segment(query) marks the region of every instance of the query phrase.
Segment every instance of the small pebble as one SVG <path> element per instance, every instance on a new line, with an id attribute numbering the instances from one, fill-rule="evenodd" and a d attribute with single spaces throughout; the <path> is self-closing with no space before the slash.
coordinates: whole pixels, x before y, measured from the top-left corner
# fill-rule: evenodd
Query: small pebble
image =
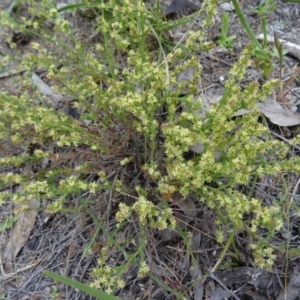
<path id="1" fill-rule="evenodd" d="M 44 294 L 46 295 L 50 295 L 51 291 L 52 291 L 50 287 L 45 287 L 44 290 Z"/>

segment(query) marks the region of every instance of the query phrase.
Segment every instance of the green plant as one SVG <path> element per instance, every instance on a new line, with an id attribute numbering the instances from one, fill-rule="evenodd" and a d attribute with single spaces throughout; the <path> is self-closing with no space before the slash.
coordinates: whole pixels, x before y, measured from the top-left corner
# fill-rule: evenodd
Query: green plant
<path id="1" fill-rule="evenodd" d="M 264 36 L 264 40 L 263 44 L 260 43 L 249 25 L 243 13 L 240 8 L 238 3 L 236 0 L 232 0 L 232 2 L 238 17 L 243 27 L 253 43 L 253 47 L 252 52 L 256 57 L 259 61 L 257 63 L 259 66 L 259 68 L 263 69 L 263 77 L 266 78 L 268 77 L 272 70 L 272 66 L 271 55 L 268 48 L 267 49 L 266 30 L 266 22 L 264 16 L 262 19 L 262 25 Z"/>
<path id="2" fill-rule="evenodd" d="M 236 0 L 233 0 L 233 4 L 235 8 L 237 14 L 244 28 L 248 35 L 251 39 L 254 45 L 252 53 L 260 60 L 258 63 L 263 70 L 263 77 L 266 78 L 269 76 L 273 68 L 272 57 L 278 57 L 280 61 L 280 66 L 282 66 L 283 55 L 287 54 L 287 51 L 282 48 L 282 44 L 280 43 L 278 38 L 274 37 L 275 42 L 275 46 L 271 47 L 267 39 L 267 33 L 266 18 L 267 17 L 263 16 L 261 20 L 262 28 L 264 39 L 262 44 L 258 41 L 254 33 L 250 27 Z M 265 15 L 267 12 L 269 13 L 275 9 L 277 4 L 276 1 L 270 0 L 264 3 L 263 5 L 259 5 L 260 11 L 261 11 L 261 15 Z"/>
<path id="3" fill-rule="evenodd" d="M 50 294 L 51 298 L 51 300 L 54 300 L 59 299 L 60 295 L 56 287 L 55 286 Z"/>
<path id="4" fill-rule="evenodd" d="M 300 0 L 281 0 L 282 2 L 289 3 L 300 3 Z"/>
<path id="5" fill-rule="evenodd" d="M 77 289 L 95 297 L 99 299 L 108 300 L 120 300 L 120 298 L 116 297 L 113 296 L 106 293 L 90 287 L 79 282 L 75 280 L 70 279 L 64 276 L 62 276 L 53 272 L 48 271 L 44 271 L 44 273 L 48 276 L 52 278 L 56 281 L 64 283 Z"/>
<path id="6" fill-rule="evenodd" d="M 198 14 L 204 16 L 201 30 L 188 32 L 185 39 L 176 44 L 167 39 L 166 30 L 178 26 L 182 20 L 169 23 L 145 8 L 143 1 L 123 0 L 114 0 L 106 2 L 88 1 L 57 10 L 51 1 L 39 1 L 28 1 L 32 18 L 22 20 L 23 24 L 17 24 L 8 14 L 1 13 L 1 21 L 4 26 L 16 27 L 29 34 L 41 37 L 44 43 L 32 42 L 32 50 L 22 62 L 21 68 L 28 71 L 22 80 L 25 92 L 19 97 L 2 92 L 0 102 L 0 138 L 21 149 L 22 153 L 17 153 L 0 159 L 0 165 L 20 166 L 43 165 L 43 161 L 51 160 L 51 166 L 42 167 L 35 173 L 0 173 L 2 184 L 20 184 L 23 192 L 13 194 L 13 200 L 23 204 L 23 209 L 27 209 L 29 200 L 41 198 L 54 200 L 47 208 L 51 212 L 63 211 L 67 197 L 80 198 L 80 208 L 89 213 L 105 237 L 105 245 L 102 249 L 91 287 L 101 289 L 110 294 L 124 287 L 124 276 L 133 264 L 139 268 L 138 277 L 142 278 L 149 275 L 153 280 L 172 292 L 178 299 L 187 297 L 187 291 L 178 291 L 167 286 L 157 276 L 150 273 L 146 252 L 149 232 L 176 228 L 177 224 L 170 204 L 173 194 L 180 193 L 184 196 L 192 194 L 214 211 L 218 228 L 215 239 L 225 248 L 213 270 L 220 265 L 233 242 L 236 233 L 248 231 L 257 266 L 270 268 L 275 256 L 269 242 L 259 243 L 258 229 L 263 228 L 272 235 L 281 228 L 284 218 L 280 202 L 267 206 L 260 200 L 240 189 L 264 176 L 284 172 L 300 172 L 299 158 L 286 159 L 289 148 L 281 141 L 268 139 L 269 129 L 258 121 L 259 113 L 256 108 L 256 102 L 265 99 L 280 84 L 278 80 L 268 79 L 261 87 L 256 81 L 239 87 L 245 76 L 247 68 L 254 63 L 252 46 L 246 47 L 230 71 L 222 100 L 204 114 L 196 114 L 197 110 L 205 108 L 203 98 L 194 99 L 198 82 L 202 75 L 202 65 L 196 53 L 210 49 L 213 45 L 207 38 L 206 33 L 216 11 L 217 1 L 206 1 Z M 47 77 L 53 83 L 56 93 L 71 95 L 76 99 L 74 106 L 81 114 L 79 120 L 52 108 L 51 100 L 34 89 L 30 75 L 35 68 L 48 70 Z M 99 40 L 93 44 L 79 39 L 68 22 L 59 12 L 91 6 L 96 11 L 97 17 L 94 32 L 99 34 Z M 102 190 L 111 190 L 124 200 L 115 200 L 119 210 L 114 217 L 119 225 L 108 230 L 89 210 L 85 195 L 101 195 Z M 232 0 L 242 23 L 260 54 L 271 57 L 258 41 L 239 10 L 237 2 Z M 135 246 L 130 252 L 125 250 L 128 240 L 117 237 L 135 221 L 136 238 L 130 242 Z M 103 161 L 105 156 L 113 157 L 120 174 L 112 181 Z M 107 265 L 112 248 L 122 252 L 125 258 L 121 265 Z M 187 160 L 186 155 L 191 146 L 201 142 L 204 151 Z M 181 72 L 190 68 L 195 69 L 194 78 L 179 83 L 177 79 Z M 90 293 L 96 291 L 57 276 L 59 280 Z M 181 230 L 182 239 L 192 261 L 196 260 L 187 242 L 186 233 Z M 138 170 L 139 178 L 129 184 L 131 178 L 125 177 L 132 169 Z M 248 115 L 234 119 L 235 112 L 244 108 L 252 110 Z M 53 31 L 44 25 L 45 19 L 54 23 Z M 0 203 L 4 203 L 10 195 L 1 193 Z M 224 42 L 229 44 L 226 27 L 223 34 Z M 183 97 L 183 90 L 188 86 L 191 93 Z M 254 215 L 250 221 L 244 218 L 250 213 Z M 110 297 L 99 292 L 98 296 L 105 298 Z M 229 22 L 226 14 L 222 22 Z M 183 108 L 180 115 L 177 107 Z"/>
<path id="7" fill-rule="evenodd" d="M 6 229 L 12 228 L 13 224 L 17 221 L 18 218 L 15 216 L 10 216 L 6 218 L 4 222 L 3 221 L 1 225 L 0 223 L 0 232 L 4 231 Z"/>
<path id="8" fill-rule="evenodd" d="M 275 0 L 265 0 L 258 5 L 257 9 L 256 9 L 253 11 L 259 15 L 259 16 L 263 16 L 269 14 L 275 10 L 277 6 L 277 1 Z"/>
<path id="9" fill-rule="evenodd" d="M 236 38 L 236 36 L 234 35 L 228 36 L 229 24 L 229 14 L 227 13 L 223 13 L 222 18 L 221 31 L 220 36 L 217 42 L 218 42 L 218 44 L 226 48 L 233 49 L 234 45 L 234 41 Z"/>

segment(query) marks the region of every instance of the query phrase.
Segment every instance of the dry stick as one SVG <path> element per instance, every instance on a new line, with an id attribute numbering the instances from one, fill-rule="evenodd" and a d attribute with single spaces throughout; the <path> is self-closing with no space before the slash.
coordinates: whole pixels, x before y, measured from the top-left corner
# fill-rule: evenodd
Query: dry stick
<path id="1" fill-rule="evenodd" d="M 11 77 L 18 74 L 23 73 L 29 71 L 25 69 L 18 69 L 20 70 L 15 69 L 11 69 L 7 71 L 4 71 L 0 72 L 0 79 L 8 77 Z M 47 71 L 47 69 L 39 69 L 34 72 L 36 73 L 41 73 Z"/>
<path id="2" fill-rule="evenodd" d="M 273 131 L 271 131 L 271 133 L 280 139 L 281 139 L 286 142 L 288 143 L 295 148 L 300 151 L 300 147 L 296 145 L 292 145 L 290 141 L 289 140 L 285 138 Z"/>
<path id="3" fill-rule="evenodd" d="M 234 298 L 238 300 L 241 300 L 231 291 L 218 279 L 217 278 L 213 273 L 217 268 L 222 261 L 225 255 L 228 250 L 229 247 L 232 242 L 234 236 L 234 232 L 232 232 L 221 254 L 219 259 L 213 268 L 210 272 L 210 276 L 215 280 L 226 290 L 231 293 Z"/>
<path id="4" fill-rule="evenodd" d="M 295 201 L 294 200 L 294 198 L 296 194 L 296 192 L 299 186 L 300 182 L 300 178 L 299 178 L 296 185 L 295 185 L 291 199 L 291 202 Z"/>
<path id="5" fill-rule="evenodd" d="M 29 269 L 38 265 L 38 264 L 42 262 L 44 257 L 41 259 L 40 259 L 36 262 L 32 264 L 27 266 L 20 269 L 16 269 L 14 272 L 8 273 L 2 273 L 4 274 L 0 276 L 0 281 L 10 278 L 14 278 L 18 273 L 23 272 Z M 2 261 L 1 264 L 2 266 Z"/>

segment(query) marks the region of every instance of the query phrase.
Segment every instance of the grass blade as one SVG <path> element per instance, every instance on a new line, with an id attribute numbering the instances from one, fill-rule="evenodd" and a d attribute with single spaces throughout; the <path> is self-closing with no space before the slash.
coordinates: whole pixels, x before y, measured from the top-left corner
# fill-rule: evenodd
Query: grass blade
<path id="1" fill-rule="evenodd" d="M 45 274 L 53 279 L 73 287 L 81 291 L 98 298 L 98 299 L 109 300 L 121 300 L 120 298 L 110 295 L 104 292 L 88 286 L 77 281 L 49 271 L 45 270 L 44 273 Z"/>

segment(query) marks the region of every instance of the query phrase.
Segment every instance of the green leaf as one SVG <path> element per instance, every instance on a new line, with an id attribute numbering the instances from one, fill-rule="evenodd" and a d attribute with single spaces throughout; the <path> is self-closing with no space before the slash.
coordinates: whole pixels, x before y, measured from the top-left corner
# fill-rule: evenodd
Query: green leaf
<path id="1" fill-rule="evenodd" d="M 272 53 L 271 54 L 272 57 L 280 58 L 278 51 L 274 46 Z M 290 51 L 286 49 L 282 49 L 282 55 L 284 56 Z"/>
<path id="2" fill-rule="evenodd" d="M 273 64 L 271 63 L 268 64 L 270 65 L 266 65 L 263 72 L 263 78 L 264 78 L 266 79 L 270 74 L 273 68 Z"/>
<path id="3" fill-rule="evenodd" d="M 264 48 L 267 48 L 268 44 L 267 35 L 267 28 L 266 17 L 263 17 L 261 21 L 263 34 L 264 38 L 263 44 Z"/>
<path id="4" fill-rule="evenodd" d="M 300 0 L 281 0 L 282 2 L 287 3 L 300 3 Z"/>
<path id="5" fill-rule="evenodd" d="M 84 113 L 81 115 L 82 119 L 83 119 L 91 121 L 94 121 L 96 119 L 94 115 L 92 114 Z"/>
<path id="6" fill-rule="evenodd" d="M 13 225 L 18 219 L 16 216 L 9 216 L 5 221 L 4 223 L 0 224 L 0 232 L 5 231 L 3 230 L 8 229 L 12 227 Z"/>
<path id="7" fill-rule="evenodd" d="M 270 62 L 271 61 L 270 56 L 262 51 L 261 51 L 257 49 L 255 49 L 254 51 L 253 49 L 253 54 L 258 57 Z"/>
<path id="8" fill-rule="evenodd" d="M 229 26 L 229 15 L 228 13 L 224 13 L 222 17 L 222 25 L 221 34 L 220 38 L 225 40 L 227 37 L 228 30 Z"/>
<path id="9" fill-rule="evenodd" d="M 230 35 L 232 36 L 228 36 L 226 40 L 230 42 L 232 42 L 235 38 L 236 40 L 236 35 Z"/>
<path id="10" fill-rule="evenodd" d="M 45 270 L 44 273 L 45 274 L 55 280 L 63 283 L 73 287 L 83 292 L 98 298 L 98 299 L 109 300 L 121 300 L 120 298 L 110 295 L 104 292 L 91 287 L 87 285 L 81 283 L 77 281 L 49 271 Z"/>
<path id="11" fill-rule="evenodd" d="M 240 20 L 241 23 L 248 35 L 251 39 L 254 44 L 255 44 L 256 48 L 261 50 L 262 48 L 262 46 L 257 39 L 254 33 L 250 27 L 249 24 L 244 16 L 244 15 L 241 10 L 237 1 L 238 0 L 232 0 L 232 3 L 235 9 L 237 15 Z"/>
<path id="12" fill-rule="evenodd" d="M 10 15 L 15 6 L 19 4 L 19 1 L 15 0 L 15 2 L 14 0 L 6 10 L 6 12 L 9 16 Z M 2 26 L 0 23 L 0 33 L 2 30 Z"/>

